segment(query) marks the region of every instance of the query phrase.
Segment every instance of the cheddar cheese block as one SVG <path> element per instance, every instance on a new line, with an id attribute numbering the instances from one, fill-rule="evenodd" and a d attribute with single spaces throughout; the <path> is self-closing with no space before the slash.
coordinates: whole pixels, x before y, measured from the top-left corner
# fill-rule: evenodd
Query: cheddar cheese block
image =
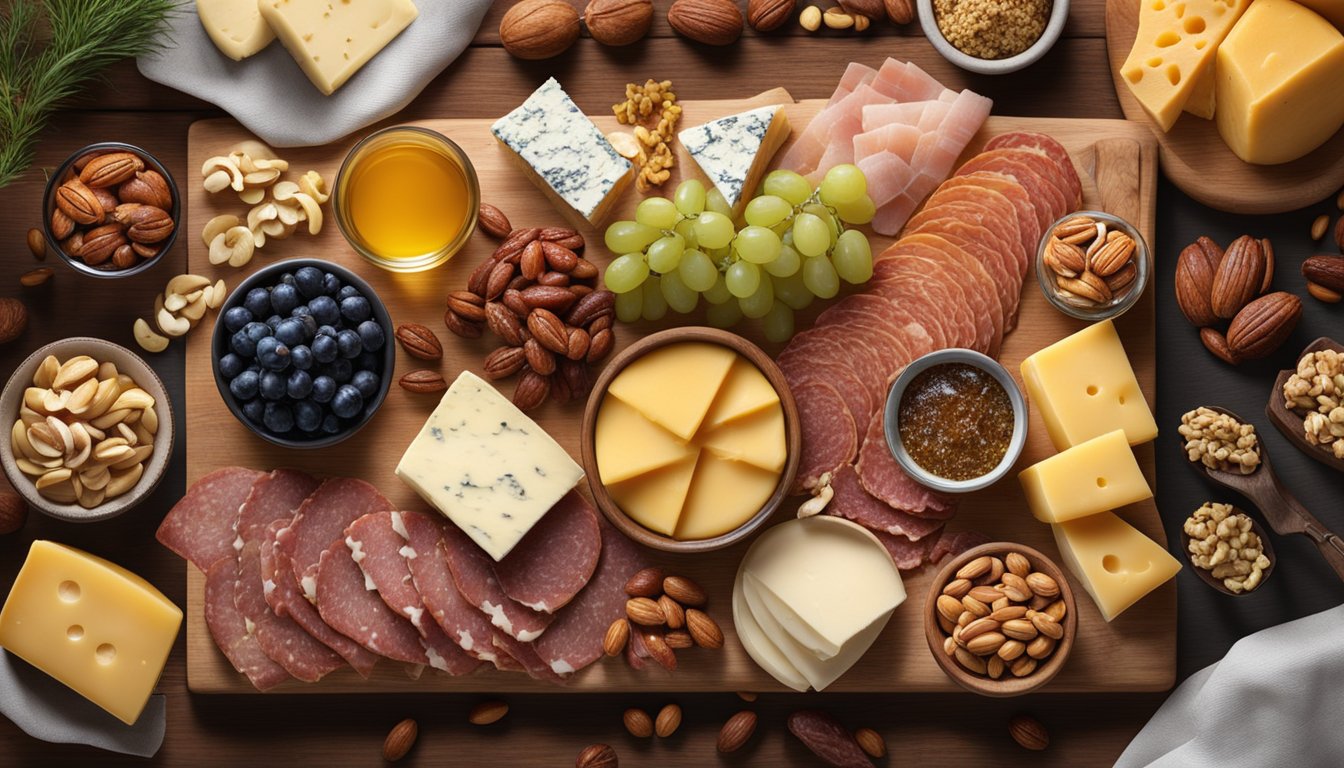
<path id="1" fill-rule="evenodd" d="M 1033 515 L 1042 522 L 1057 523 L 1116 509 L 1125 505 L 1151 498 L 1152 492 L 1122 431 L 1117 430 L 1076 446 L 1046 459 L 1022 471 L 1019 477 Z"/>

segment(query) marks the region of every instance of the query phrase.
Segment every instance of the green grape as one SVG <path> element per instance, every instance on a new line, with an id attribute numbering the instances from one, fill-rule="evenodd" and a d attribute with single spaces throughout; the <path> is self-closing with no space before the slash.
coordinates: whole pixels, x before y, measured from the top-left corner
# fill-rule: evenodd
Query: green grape
<path id="1" fill-rule="evenodd" d="M 684 240 L 676 233 L 659 239 L 649 246 L 647 253 L 647 263 L 650 270 L 661 274 L 665 274 L 677 269 L 684 252 Z"/>
<path id="2" fill-rule="evenodd" d="M 742 259 L 755 264 L 767 264 L 778 258 L 782 247 L 780 238 L 770 229 L 759 226 L 747 226 L 739 232 L 734 242 L 734 248 Z"/>
<path id="3" fill-rule="evenodd" d="M 641 289 L 642 297 L 642 318 L 649 321 L 657 321 L 665 317 L 668 309 L 668 304 L 661 290 L 661 278 L 652 275 L 643 285 Z"/>
<path id="4" fill-rule="evenodd" d="M 861 284 L 871 279 L 873 272 L 873 261 L 870 245 L 865 235 L 860 230 L 848 230 L 840 235 L 831 257 L 834 268 L 840 278 L 851 284 Z"/>
<path id="5" fill-rule="evenodd" d="M 706 191 L 703 183 L 696 179 L 688 179 L 681 182 L 675 191 L 673 199 L 676 209 L 684 216 L 690 217 L 697 216 L 705 209 L 706 197 Z"/>
<path id="6" fill-rule="evenodd" d="M 785 277 L 772 277 L 774 292 L 777 300 L 796 310 L 802 310 L 811 304 L 815 297 L 807 288 L 803 280 L 801 269 L 792 275 Z"/>
<path id="7" fill-rule="evenodd" d="M 731 219 L 733 215 L 732 207 L 727 203 L 726 199 L 720 191 L 716 187 L 709 190 L 706 195 L 705 210 L 711 212 L 720 214 Z"/>
<path id="8" fill-rule="evenodd" d="M 810 257 L 822 256 L 829 250 L 831 243 L 830 232 L 825 222 L 817 216 L 811 213 L 801 213 L 795 217 L 792 230 L 793 238 L 793 246 L 801 256 Z"/>
<path id="9" fill-rule="evenodd" d="M 801 258 L 797 251 L 790 245 L 781 245 L 779 256 L 773 261 L 762 265 L 766 272 L 777 277 L 785 277 L 795 274 L 801 266 Z"/>
<path id="10" fill-rule="evenodd" d="M 814 203 L 803 207 L 803 211 L 811 214 L 822 220 L 827 225 L 830 239 L 830 247 L 834 247 L 836 241 L 840 232 L 839 222 L 829 207 L 818 203 Z"/>
<path id="11" fill-rule="evenodd" d="M 775 298 L 773 290 L 773 282 L 769 279 L 761 279 L 756 290 L 751 295 L 739 299 L 739 304 L 745 316 L 754 319 L 764 317 L 775 303 Z"/>
<path id="12" fill-rule="evenodd" d="M 830 168 L 823 179 L 819 189 L 820 198 L 826 205 L 837 205 L 855 202 L 867 193 L 866 177 L 858 167 L 852 164 L 842 164 Z"/>
<path id="13" fill-rule="evenodd" d="M 773 195 L 782 198 L 792 205 L 799 205 L 806 201 L 813 192 L 810 183 L 801 175 L 791 170 L 781 169 L 772 172 L 766 176 L 763 186 L 763 191 L 768 195 Z"/>
<path id="14" fill-rule="evenodd" d="M 728 290 L 724 274 L 715 272 L 717 276 L 714 283 L 710 288 L 703 291 L 704 297 L 709 303 L 717 305 L 729 302 L 733 297 L 732 293 Z"/>
<path id="15" fill-rule="evenodd" d="M 698 247 L 698 241 L 695 234 L 694 226 L 696 218 L 683 218 L 673 227 L 673 231 L 678 235 L 682 237 L 685 249 L 693 249 Z"/>
<path id="16" fill-rule="evenodd" d="M 636 223 L 662 230 L 672 229 L 678 221 L 679 214 L 674 202 L 661 197 L 648 197 L 638 205 L 635 214 Z"/>
<path id="17" fill-rule="evenodd" d="M 604 278 L 607 287 L 615 293 L 621 294 L 632 291 L 640 286 L 648 276 L 649 268 L 642 255 L 638 253 L 629 253 L 616 258 L 607 267 Z"/>
<path id="18" fill-rule="evenodd" d="M 752 199 L 747 205 L 744 212 L 744 218 L 747 224 L 764 227 L 772 227 L 787 220 L 792 214 L 792 206 L 782 198 L 770 194 Z"/>
<path id="19" fill-rule="evenodd" d="M 719 272 L 710 258 L 700 250 L 687 250 L 682 255 L 681 262 L 677 271 L 687 287 L 696 292 L 708 291 L 719 277 Z"/>
<path id="20" fill-rule="evenodd" d="M 875 216 L 876 208 L 870 196 L 864 195 L 856 201 L 845 204 L 838 204 L 834 206 L 838 217 L 847 224 L 860 225 L 870 223 Z"/>
<path id="21" fill-rule="evenodd" d="M 707 308 L 706 319 L 710 325 L 719 328 L 729 328 L 737 324 L 743 317 L 742 311 L 737 301 L 726 301 L 718 304 L 712 304 Z"/>
<path id="22" fill-rule="evenodd" d="M 671 309 L 679 313 L 684 314 L 691 312 L 697 306 L 699 294 L 688 287 L 683 280 L 679 270 L 664 274 L 658 279 L 662 295 Z"/>
<path id="23" fill-rule="evenodd" d="M 755 293 L 761 281 L 761 273 L 758 266 L 750 262 L 738 260 L 729 267 L 725 274 L 725 284 L 732 295 L 739 298 L 744 298 Z"/>
<path id="24" fill-rule="evenodd" d="M 617 318 L 624 323 L 633 323 L 640 319 L 643 309 L 643 289 L 617 294 L 615 298 L 615 309 Z"/>
<path id="25" fill-rule="evenodd" d="M 728 216 L 712 211 L 707 211 L 699 215 L 695 222 L 694 228 L 698 244 L 702 247 L 713 249 L 725 247 L 732 241 L 735 231 L 732 220 Z"/>
<path id="26" fill-rule="evenodd" d="M 804 261 L 801 271 L 804 284 L 817 298 L 828 299 L 834 297 L 839 291 L 839 280 L 835 270 L 829 259 L 823 256 L 809 258 Z"/>
<path id="27" fill-rule="evenodd" d="M 607 249 L 615 253 L 630 253 L 641 252 L 662 235 L 660 230 L 632 221 L 617 221 L 608 227 L 605 232 L 604 241 Z"/>
<path id="28" fill-rule="evenodd" d="M 778 343 L 787 341 L 794 335 L 794 310 L 784 303 L 776 302 L 765 315 L 762 323 L 765 337 L 769 341 Z"/>

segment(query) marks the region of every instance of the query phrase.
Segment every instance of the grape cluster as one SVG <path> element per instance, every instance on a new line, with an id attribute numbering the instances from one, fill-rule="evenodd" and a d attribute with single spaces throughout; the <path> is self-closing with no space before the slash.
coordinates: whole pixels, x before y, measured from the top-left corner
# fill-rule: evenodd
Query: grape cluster
<path id="1" fill-rule="evenodd" d="M 768 173 L 758 194 L 746 204 L 740 228 L 722 194 L 692 178 L 681 183 L 671 199 L 653 196 L 640 202 L 633 221 L 617 221 L 605 230 L 605 247 L 618 255 L 607 268 L 604 281 L 616 295 L 616 316 L 625 322 L 662 319 L 669 309 L 682 314 L 694 311 L 702 294 L 708 303 L 707 321 L 716 327 L 731 327 L 743 318 L 761 319 L 766 338 L 779 343 L 794 335 L 794 311 L 807 307 L 815 298 L 830 299 L 839 293 L 840 281 L 860 285 L 871 278 L 873 265 L 870 245 L 863 232 L 845 226 L 870 223 L 875 211 L 863 172 L 852 164 L 833 166 L 815 191 L 804 177 L 788 169 Z"/>

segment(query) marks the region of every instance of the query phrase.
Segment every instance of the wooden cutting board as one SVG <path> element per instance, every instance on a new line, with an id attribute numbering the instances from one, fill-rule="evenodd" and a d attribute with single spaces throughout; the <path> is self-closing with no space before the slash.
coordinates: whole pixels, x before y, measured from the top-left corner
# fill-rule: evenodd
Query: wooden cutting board
<path id="1" fill-rule="evenodd" d="M 460 679 L 431 674 L 412 682 L 398 665 L 382 664 L 368 681 L 345 669 L 316 684 L 288 683 L 277 690 L 296 693 L 463 691 L 684 691 L 785 690 L 751 662 L 732 631 L 731 584 L 747 543 L 714 553 L 656 558 L 669 571 L 690 576 L 708 588 L 711 612 L 729 639 L 721 651 L 692 650 L 679 653 L 679 670 L 670 674 L 654 666 L 636 674 L 621 661 L 607 660 L 579 673 L 566 689 L 539 683 L 524 676 L 487 671 Z M 360 434 L 338 446 L 322 451 L 287 451 L 260 440 L 235 421 L 222 403 L 212 378 L 209 346 L 211 316 L 188 339 L 186 387 L 189 438 L 187 476 L 189 483 L 223 464 L 241 464 L 259 468 L 296 467 L 318 474 L 354 475 L 370 481 L 398 505 L 423 509 L 423 502 L 392 473 L 399 458 L 438 399 L 408 394 L 394 386 L 380 413 Z M 1105 623 L 1077 583 L 1081 633 L 1069 663 L 1047 690 L 1064 692 L 1165 690 L 1174 683 L 1176 585 L 1169 583 L 1111 624 Z M 991 117 L 971 149 L 999 133 L 1022 129 L 1049 132 L 1069 148 L 1084 183 L 1085 204 L 1128 217 L 1153 242 L 1157 149 L 1147 128 L 1123 121 Z M 248 269 L 283 258 L 312 257 L 333 260 L 358 271 L 374 286 L 397 322 L 422 322 L 437 331 L 446 349 L 440 370 L 449 381 L 462 369 L 477 370 L 492 345 L 485 340 L 466 342 L 450 334 L 441 322 L 446 292 L 463 287 L 469 271 L 497 245 L 481 234 L 445 268 L 413 275 L 395 275 L 365 264 L 348 246 L 330 221 L 316 238 L 301 232 L 258 253 Z M 867 656 L 829 691 L 956 691 L 930 657 L 921 624 L 931 568 L 905 574 L 909 597 Z M 565 219 L 517 169 L 491 136 L 489 119 L 451 119 L 421 123 L 446 134 L 466 149 L 477 169 L 484 199 L 502 208 L 516 226 L 559 224 Z M 1021 542 L 1058 556 L 1049 528 L 1032 520 L 1017 482 L 1008 479 L 993 489 L 966 498 L 950 528 L 979 530 L 994 539 Z M 188 564 L 188 687 L 201 693 L 251 693 L 255 689 L 230 667 L 211 639 L 202 614 L 203 575 Z M 1050 308 L 1028 274 L 1018 330 L 1005 339 L 1001 359 L 1014 372 L 1023 357 L 1082 327 Z M 209 265 L 199 233 L 211 217 L 226 212 L 242 215 L 247 209 L 232 193 L 210 197 L 195 179 L 183 179 L 188 198 L 189 269 L 237 284 L 245 273 Z M 1118 323 L 1149 403 L 1155 402 L 1155 347 L 1152 290 Z M 822 108 L 824 101 L 795 102 L 779 88 L 749 100 L 684 102 L 685 127 L 758 106 L 783 103 L 796 132 Z M 231 119 L 195 122 L 189 134 L 189 169 L 250 135 Z M 575 456 L 582 404 L 563 405 L 546 404 L 536 415 L 539 422 Z M 313 168 L 332 178 L 353 140 L 342 145 L 283 151 L 294 173 Z M 1125 510 L 1124 516 L 1157 541 L 1166 541 L 1156 507 L 1152 501 Z M 1021 465 L 1025 466 L 1054 453 L 1042 424 L 1035 415 Z M 619 330 L 620 345 L 662 326 L 643 323 Z M 601 233 L 585 225 L 591 256 L 602 263 Z M 1139 457 L 1151 483 L 1155 480 L 1151 446 L 1140 448 Z M 397 375 L 423 365 L 398 350 Z M 629 219 L 639 198 L 632 192 L 618 216 Z M 690 172 L 683 154 L 678 172 L 664 189 L 669 196 L 682 172 Z M 799 319 L 799 329 L 807 327 L 821 307 L 821 302 Z M 596 118 L 604 132 L 618 129 L 613 117 Z M 759 332 L 748 324 L 737 330 L 760 343 Z M 794 512 L 797 503 L 784 505 L 780 520 Z M 891 240 L 876 238 L 875 253 Z M 511 394 L 513 382 L 505 380 L 500 388 Z M 774 354 L 780 345 L 762 345 Z"/>
<path id="2" fill-rule="evenodd" d="M 1242 214 L 1270 214 L 1290 211 L 1312 204 L 1336 193 L 1344 184 L 1344 129 L 1311 153 L 1293 162 L 1270 166 L 1251 165 L 1241 160 L 1224 143 L 1213 121 L 1183 114 L 1168 133 L 1161 131 L 1143 109 L 1121 77 L 1120 69 L 1136 39 L 1141 0 L 1107 0 L 1105 11 L 1106 38 L 1110 70 L 1120 104 L 1127 118 L 1149 129 L 1158 142 L 1162 170 L 1177 187 L 1202 203 L 1217 210 Z"/>

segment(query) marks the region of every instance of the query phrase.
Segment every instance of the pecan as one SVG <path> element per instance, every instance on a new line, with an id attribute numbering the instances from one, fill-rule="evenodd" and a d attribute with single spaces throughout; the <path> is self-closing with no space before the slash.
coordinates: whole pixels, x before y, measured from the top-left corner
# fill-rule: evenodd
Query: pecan
<path id="1" fill-rule="evenodd" d="M 506 289 L 501 298 L 502 303 L 516 315 L 520 319 L 525 317 L 530 312 L 530 308 L 522 299 L 520 291 L 513 289 Z"/>
<path id="2" fill-rule="evenodd" d="M 537 236 L 541 240 L 553 242 L 563 240 L 577 236 L 582 237 L 575 229 L 564 227 L 546 227 L 539 230 Z"/>
<path id="3" fill-rule="evenodd" d="M 74 230 L 75 222 L 58 207 L 52 210 L 50 225 L 51 235 L 58 241 L 68 238 Z"/>
<path id="4" fill-rule="evenodd" d="M 546 377 L 534 371 L 528 370 L 523 372 L 513 394 L 513 402 L 515 406 L 524 411 L 532 410 L 544 402 L 550 390 L 550 386 Z"/>
<path id="5" fill-rule="evenodd" d="M 125 269 L 135 265 L 139 258 L 132 244 L 123 244 L 114 251 L 112 257 L 112 263 L 115 269 Z"/>
<path id="6" fill-rule="evenodd" d="M 1057 274 L 1069 278 L 1075 278 L 1086 269 L 1087 264 L 1086 257 L 1082 249 L 1077 245 L 1065 242 L 1056 237 L 1052 237 L 1047 244 L 1043 258 L 1047 266 Z"/>
<path id="7" fill-rule="evenodd" d="M 569 402 L 572 398 L 568 383 L 563 376 L 555 375 L 549 376 L 551 388 L 549 396 L 553 402 L 562 405 Z"/>
<path id="8" fill-rule="evenodd" d="M 543 274 L 537 279 L 537 283 L 541 285 L 557 287 L 568 287 L 570 280 L 570 276 L 562 272 L 548 271 Z"/>
<path id="9" fill-rule="evenodd" d="M 399 385 L 407 391 L 420 394 L 424 394 L 444 391 L 449 387 L 444 378 L 436 371 L 422 369 L 409 372 L 400 378 Z"/>
<path id="10" fill-rule="evenodd" d="M 527 318 L 527 328 L 534 338 L 544 347 L 554 353 L 565 354 L 570 346 L 565 324 L 555 314 L 544 308 L 539 308 L 532 309 Z"/>
<path id="11" fill-rule="evenodd" d="M 467 290 L 472 293 L 476 294 L 483 297 L 486 291 L 488 281 L 493 269 L 497 263 L 497 259 L 491 258 L 483 261 L 475 268 L 469 277 L 467 283 Z"/>
<path id="12" fill-rule="evenodd" d="M 133 177 L 135 173 L 144 169 L 144 162 L 132 152 L 112 152 L 91 159 L 80 171 L 79 180 L 88 187 L 110 187 L 121 183 Z"/>
<path id="13" fill-rule="evenodd" d="M 1197 327 L 1216 325 L 1218 318 L 1211 305 L 1212 289 L 1214 278 L 1223 257 L 1223 250 L 1208 237 L 1201 237 L 1196 242 L 1189 245 L 1180 253 L 1176 267 L 1175 292 L 1178 306 L 1189 322 Z"/>
<path id="14" fill-rule="evenodd" d="M 444 316 L 444 322 L 451 332 L 460 337 L 470 339 L 479 338 L 482 334 L 482 328 L 481 324 L 468 321 L 455 314 L 452 310 L 446 310 Z"/>
<path id="15" fill-rule="evenodd" d="M 106 188 L 91 188 L 95 197 L 99 202 L 105 213 L 112 213 L 118 206 L 122 202 Z"/>
<path id="16" fill-rule="evenodd" d="M 558 361 L 558 375 L 564 377 L 573 397 L 578 398 L 586 397 L 591 387 L 588 368 L 585 363 L 573 361 L 566 358 Z"/>
<path id="17" fill-rule="evenodd" d="M 1133 239 L 1123 232 L 1118 232 L 1119 237 L 1107 240 L 1093 255 L 1090 260 L 1091 271 L 1103 278 L 1111 276 L 1132 262 L 1136 249 L 1136 245 Z"/>
<path id="18" fill-rule="evenodd" d="M 80 224 L 91 225 L 101 224 L 106 214 L 101 204 L 90 188 L 75 178 L 63 184 L 56 189 L 55 200 L 58 209 L 75 222 Z"/>
<path id="19" fill-rule="evenodd" d="M 594 279 L 598 276 L 599 272 L 598 268 L 591 262 L 584 259 L 579 259 L 571 272 L 571 278 L 578 280 L 587 280 Z"/>
<path id="20" fill-rule="evenodd" d="M 539 374 L 547 376 L 555 372 L 557 367 L 555 355 L 537 342 L 535 338 L 528 338 L 522 348 L 529 368 Z"/>
<path id="21" fill-rule="evenodd" d="M 1249 303 L 1233 318 L 1226 335 L 1227 343 L 1234 356 L 1242 361 L 1263 358 L 1277 350 L 1297 326 L 1302 310 L 1301 300 L 1295 295 L 1285 292 L 1276 292 L 1261 297 Z"/>
<path id="22" fill-rule="evenodd" d="M 447 307 L 462 318 L 474 322 L 484 321 L 486 316 L 484 307 L 486 303 L 484 299 L 478 295 L 469 291 L 454 291 L 447 295 Z"/>
<path id="23" fill-rule="evenodd" d="M 524 340 L 522 326 L 517 316 L 503 304 L 499 302 L 489 302 L 485 307 L 484 315 L 487 325 L 494 334 L 498 336 L 509 345 L 516 346 L 521 345 Z"/>
<path id="24" fill-rule="evenodd" d="M 584 327 L 602 317 L 609 317 L 614 314 L 615 294 L 605 289 L 593 292 L 579 299 L 564 316 L 565 323 L 577 327 Z"/>
<path id="25" fill-rule="evenodd" d="M 175 230 L 175 223 L 168 212 L 158 207 L 131 203 L 117 206 L 112 217 L 126 227 L 126 235 L 131 241 L 147 244 L 157 243 L 166 239 Z"/>
<path id="26" fill-rule="evenodd" d="M 541 229 L 534 227 L 513 230 L 495 251 L 494 257 L 503 260 L 509 257 L 520 253 L 527 244 L 537 239 Z"/>
<path id="27" fill-rule="evenodd" d="M 497 298 L 505 289 L 514 276 L 515 265 L 506 261 L 501 261 L 495 264 L 488 277 L 484 293 L 484 299 L 491 300 Z"/>
<path id="28" fill-rule="evenodd" d="M 138 203 L 155 206 L 166 210 L 171 208 L 173 201 L 171 191 L 162 175 L 153 170 L 145 170 L 137 173 L 118 188 L 117 197 L 124 203 Z"/>
<path id="29" fill-rule="evenodd" d="M 580 361 L 585 359 L 591 342 L 591 337 L 587 332 L 579 328 L 569 328 L 569 341 L 567 350 L 565 354 L 570 360 Z"/>
<path id="30" fill-rule="evenodd" d="M 85 233 L 82 246 L 76 255 L 91 266 L 96 266 L 110 259 L 116 250 L 127 243 L 125 235 L 120 224 L 113 223 L 104 225 L 93 229 Z"/>
<path id="31" fill-rule="evenodd" d="M 562 287 L 539 285 L 534 285 L 521 290 L 521 300 L 531 309 L 542 308 L 555 312 L 560 312 L 565 310 L 575 303 L 576 298 L 572 292 Z"/>
<path id="32" fill-rule="evenodd" d="M 521 370 L 526 361 L 525 352 L 521 346 L 501 346 L 492 351 L 484 360 L 484 372 L 487 379 L 496 380 L 509 377 Z"/>
<path id="33" fill-rule="evenodd" d="M 132 242 L 131 245 L 135 253 L 142 259 L 150 259 L 156 257 L 161 251 L 161 246 L 146 243 L 136 242 Z"/>
<path id="34" fill-rule="evenodd" d="M 608 327 L 592 335 L 589 348 L 585 360 L 590 364 L 599 362 L 611 352 L 614 345 L 614 332 Z"/>
<path id="35" fill-rule="evenodd" d="M 442 358 L 442 346 L 433 331 L 422 324 L 414 323 L 407 323 L 398 326 L 394 332 L 394 336 L 401 344 L 404 350 L 413 357 L 424 360 L 437 360 Z"/>
<path id="36" fill-rule="evenodd" d="M 1214 277 L 1210 304 L 1216 316 L 1225 319 L 1231 319 L 1258 294 L 1266 276 L 1267 261 L 1260 241 L 1248 236 L 1242 236 L 1229 245 Z"/>

